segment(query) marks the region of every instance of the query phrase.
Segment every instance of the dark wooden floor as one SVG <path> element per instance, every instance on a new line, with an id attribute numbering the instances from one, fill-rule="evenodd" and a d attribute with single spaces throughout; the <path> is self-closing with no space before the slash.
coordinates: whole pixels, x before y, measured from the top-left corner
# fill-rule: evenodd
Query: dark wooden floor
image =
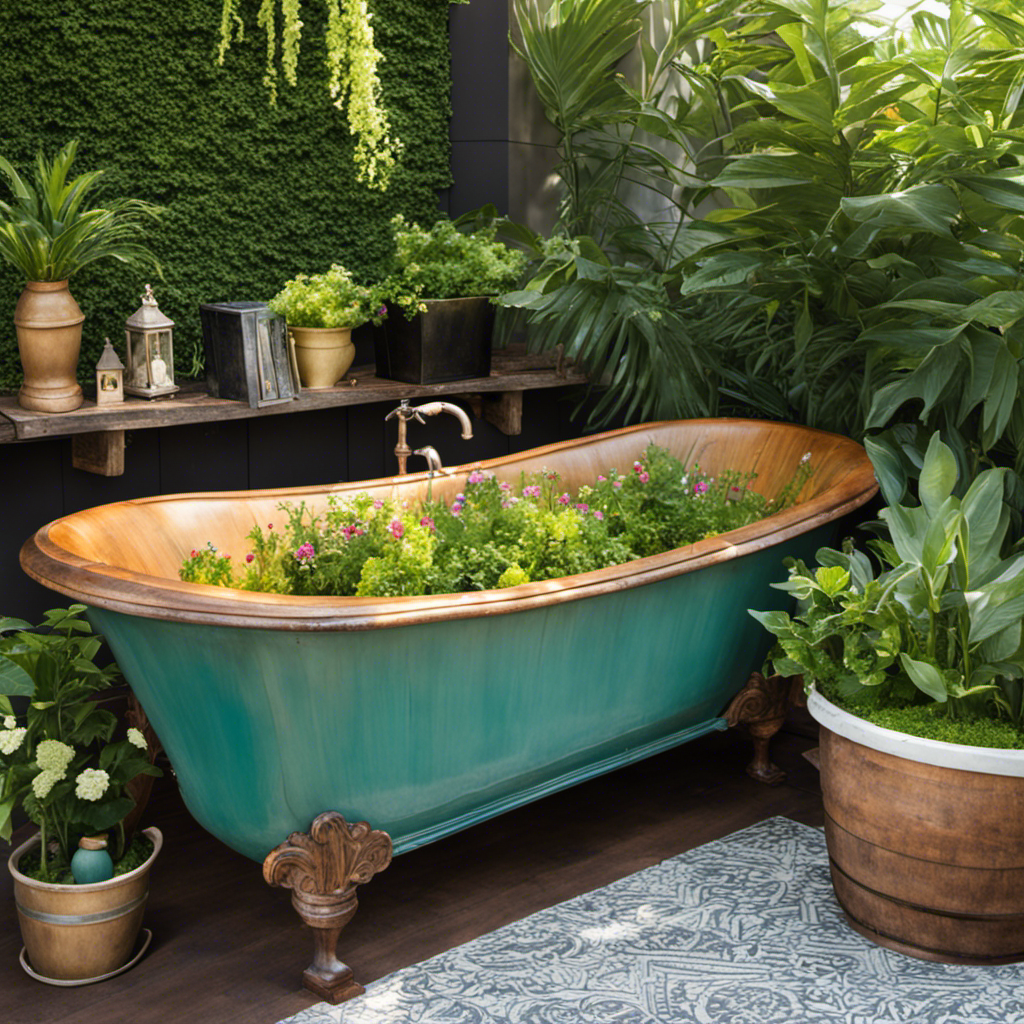
<path id="1" fill-rule="evenodd" d="M 801 722 L 775 739 L 772 759 L 790 775 L 786 783 L 773 789 L 751 781 L 743 772 L 751 751 L 742 733 L 713 734 L 685 746 L 525 807 L 399 858 L 360 892 L 360 910 L 342 936 L 338 952 L 364 984 L 515 920 L 776 814 L 821 825 L 822 811 L 817 773 L 800 754 L 816 744 Z M 205 833 L 186 812 L 169 776 L 159 782 L 146 818 L 165 832 L 165 846 L 153 869 L 145 925 L 154 931 L 154 944 L 141 962 L 123 976 L 90 987 L 63 989 L 37 983 L 23 973 L 17 961 L 20 943 L 8 872 L 0 871 L 0 1024 L 192 1024 L 272 1024 L 318 1001 L 301 987 L 300 975 L 311 959 L 311 939 L 290 907 L 289 893 L 265 886 L 259 866 L 239 856 Z"/>

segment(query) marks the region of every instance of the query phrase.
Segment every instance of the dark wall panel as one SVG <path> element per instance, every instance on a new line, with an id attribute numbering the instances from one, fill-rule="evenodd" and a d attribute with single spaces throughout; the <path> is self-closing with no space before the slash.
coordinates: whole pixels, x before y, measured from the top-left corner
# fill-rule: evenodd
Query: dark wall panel
<path id="1" fill-rule="evenodd" d="M 285 414 L 256 418 L 248 421 L 249 487 L 255 489 L 332 483 L 348 478 L 347 413 L 342 407 L 295 414 Z"/>
<path id="2" fill-rule="evenodd" d="M 160 430 L 160 491 L 165 494 L 209 490 L 224 490 L 247 489 L 249 485 L 249 468 L 247 426 L 245 419 L 220 422 L 195 424 Z"/>

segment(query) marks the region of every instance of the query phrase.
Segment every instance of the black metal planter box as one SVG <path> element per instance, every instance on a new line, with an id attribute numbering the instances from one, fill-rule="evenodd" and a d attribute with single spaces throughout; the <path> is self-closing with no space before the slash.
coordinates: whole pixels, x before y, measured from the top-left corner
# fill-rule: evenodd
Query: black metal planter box
<path id="1" fill-rule="evenodd" d="M 486 296 L 454 299 L 426 300 L 427 310 L 407 321 L 397 309 L 390 313 L 386 321 L 374 331 L 376 373 L 378 377 L 416 384 L 426 384 L 488 376 L 490 372 L 492 339 L 495 308 Z"/>

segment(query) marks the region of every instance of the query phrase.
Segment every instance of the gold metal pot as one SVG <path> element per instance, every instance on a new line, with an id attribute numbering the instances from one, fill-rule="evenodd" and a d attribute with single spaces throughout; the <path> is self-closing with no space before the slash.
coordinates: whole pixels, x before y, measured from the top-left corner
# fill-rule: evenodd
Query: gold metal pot
<path id="1" fill-rule="evenodd" d="M 83 401 L 82 391 L 76 379 L 84 315 L 68 288 L 68 281 L 28 281 L 15 307 L 14 320 L 24 378 L 19 394 L 19 404 L 24 408 L 40 412 L 61 413 L 77 409 Z"/>
<path id="2" fill-rule="evenodd" d="M 301 386 L 314 389 L 331 387 L 342 378 L 352 364 L 355 356 L 355 347 L 351 339 L 351 328 L 309 328 L 288 326 L 293 339 Z"/>
<path id="3" fill-rule="evenodd" d="M 34 836 L 14 850 L 9 860 L 20 927 L 30 964 L 35 975 L 57 983 L 100 979 L 128 963 L 140 929 L 147 895 L 150 868 L 163 843 L 160 829 L 151 826 L 143 831 L 153 844 L 153 852 L 142 866 L 107 881 L 81 885 L 45 883 L 25 876 L 16 868 L 22 855 L 38 846 L 38 836 Z"/>

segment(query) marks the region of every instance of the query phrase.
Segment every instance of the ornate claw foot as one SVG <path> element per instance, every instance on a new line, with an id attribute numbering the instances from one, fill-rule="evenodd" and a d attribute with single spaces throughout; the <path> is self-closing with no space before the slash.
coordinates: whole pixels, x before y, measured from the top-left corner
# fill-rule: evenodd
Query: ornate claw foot
<path id="1" fill-rule="evenodd" d="M 745 686 L 729 705 L 724 716 L 730 728 L 742 723 L 747 725 L 753 741 L 754 756 L 746 770 L 752 778 L 770 785 L 778 785 L 786 779 L 785 773 L 771 762 L 769 756 L 769 740 L 782 728 L 789 706 L 803 706 L 805 702 L 802 676 L 785 677 L 777 675 L 766 678 L 759 672 L 754 672 Z"/>
<path id="2" fill-rule="evenodd" d="M 357 910 L 356 887 L 386 868 L 392 860 L 392 842 L 386 832 L 371 829 L 367 821 L 349 825 L 339 812 L 325 812 L 315 819 L 308 833 L 295 832 L 264 859 L 263 876 L 269 884 L 292 889 L 292 904 L 305 923 L 314 929 L 314 960 L 303 976 L 305 986 L 323 999 L 336 1004 L 363 993 L 365 989 L 355 981 L 351 969 L 336 958 L 336 945 L 340 932 Z"/>

